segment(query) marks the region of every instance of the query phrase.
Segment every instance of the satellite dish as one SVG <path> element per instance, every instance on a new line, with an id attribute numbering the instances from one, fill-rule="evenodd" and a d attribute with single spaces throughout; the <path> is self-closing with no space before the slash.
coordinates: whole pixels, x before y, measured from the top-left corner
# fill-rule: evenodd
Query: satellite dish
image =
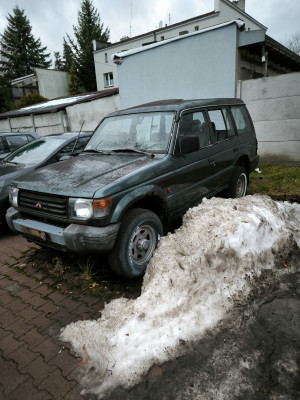
<path id="1" fill-rule="evenodd" d="M 159 23 L 159 28 L 160 30 L 163 26 L 163 22 L 162 19 Z"/>

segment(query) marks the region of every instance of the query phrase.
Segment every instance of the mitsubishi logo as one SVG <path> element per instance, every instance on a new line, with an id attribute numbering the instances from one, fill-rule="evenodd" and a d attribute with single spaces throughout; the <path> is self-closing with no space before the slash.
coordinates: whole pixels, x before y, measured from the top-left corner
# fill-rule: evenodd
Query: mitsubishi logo
<path id="1" fill-rule="evenodd" d="M 35 207 L 38 208 L 42 208 L 42 207 L 41 203 L 36 203 Z"/>

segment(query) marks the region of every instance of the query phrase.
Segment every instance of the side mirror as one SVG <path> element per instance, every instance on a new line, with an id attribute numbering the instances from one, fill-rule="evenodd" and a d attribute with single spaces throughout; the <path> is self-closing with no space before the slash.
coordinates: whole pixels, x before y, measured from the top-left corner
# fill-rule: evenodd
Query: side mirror
<path id="1" fill-rule="evenodd" d="M 199 150 L 200 148 L 199 141 L 199 137 L 197 136 L 187 136 L 183 137 L 180 144 L 182 154 L 188 154 Z"/>

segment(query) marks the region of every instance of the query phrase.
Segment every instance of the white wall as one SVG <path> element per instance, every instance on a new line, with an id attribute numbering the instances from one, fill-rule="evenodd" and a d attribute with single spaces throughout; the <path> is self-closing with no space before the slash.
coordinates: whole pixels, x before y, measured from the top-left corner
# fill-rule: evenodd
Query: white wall
<path id="1" fill-rule="evenodd" d="M 178 40 L 164 43 L 156 47 L 124 57 L 121 65 L 118 66 L 121 108 L 125 108 L 151 101 L 175 98 L 184 99 L 222 97 L 235 97 L 236 89 L 237 34 L 237 24 L 231 24 L 221 28 L 202 33 L 184 36 Z"/>
<path id="2" fill-rule="evenodd" d="M 240 83 L 240 96 L 246 103 L 255 125 L 259 145 L 258 148 L 262 162 L 271 163 L 293 163 L 300 164 L 300 73 L 292 73 L 277 76 L 244 81 Z"/>
<path id="3" fill-rule="evenodd" d="M 68 73 L 63 71 L 50 70 L 48 69 L 35 68 L 35 72 L 38 78 L 39 92 L 40 95 L 50 99 L 66 96 L 68 95 Z"/>

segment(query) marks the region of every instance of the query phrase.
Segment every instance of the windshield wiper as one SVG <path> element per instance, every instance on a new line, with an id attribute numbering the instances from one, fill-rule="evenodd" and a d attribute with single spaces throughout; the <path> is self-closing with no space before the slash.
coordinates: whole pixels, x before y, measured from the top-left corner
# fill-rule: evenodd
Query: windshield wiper
<path id="1" fill-rule="evenodd" d="M 3 163 L 6 165 L 18 165 L 19 163 L 11 161 L 8 161 Z"/>
<path id="2" fill-rule="evenodd" d="M 95 149 L 86 149 L 88 150 L 83 150 L 82 153 L 88 153 L 86 152 L 96 153 L 108 155 L 111 155 L 112 153 L 107 151 Z"/>
<path id="3" fill-rule="evenodd" d="M 127 148 L 123 149 L 115 149 L 111 151 L 116 152 L 130 152 L 142 154 L 148 156 L 149 158 L 153 158 L 154 156 L 154 154 L 149 152 L 133 149 Z"/>

